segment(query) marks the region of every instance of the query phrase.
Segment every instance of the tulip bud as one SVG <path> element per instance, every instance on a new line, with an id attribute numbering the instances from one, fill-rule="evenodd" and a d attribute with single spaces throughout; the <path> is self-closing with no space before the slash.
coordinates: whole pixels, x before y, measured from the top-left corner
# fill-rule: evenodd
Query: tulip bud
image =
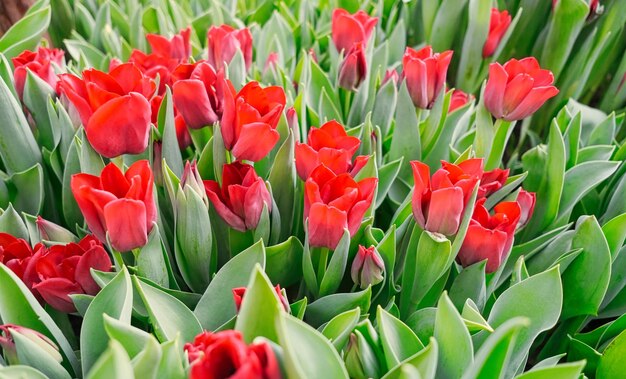
<path id="1" fill-rule="evenodd" d="M 483 57 L 486 58 L 491 57 L 497 49 L 503 37 L 511 23 L 511 15 L 505 10 L 501 12 L 496 8 L 492 8 L 491 13 L 489 31 L 487 39 L 483 47 Z"/>
<path id="2" fill-rule="evenodd" d="M 533 192 L 529 192 L 521 188 L 516 200 L 520 207 L 521 211 L 520 218 L 516 227 L 518 229 L 526 225 L 532 216 L 534 210 L 536 199 L 536 194 Z"/>
<path id="3" fill-rule="evenodd" d="M 386 72 L 381 84 L 382 85 L 386 84 L 386 83 L 391 80 L 397 87 L 397 85 L 400 80 L 400 76 L 396 70 L 394 69 L 388 69 Z"/>
<path id="4" fill-rule="evenodd" d="M 186 162 L 180 184 L 183 189 L 188 187 L 201 197 L 204 203 L 208 206 L 208 198 L 205 191 L 203 181 L 197 169 L 197 164 L 195 160 L 192 162 Z"/>
<path id="5" fill-rule="evenodd" d="M 360 379 L 375 378 L 379 377 L 379 370 L 380 368 L 374 352 L 367 342 L 363 335 L 356 329 L 350 336 L 349 339 L 345 354 L 344 359 L 348 373 L 351 378 Z"/>
<path id="6" fill-rule="evenodd" d="M 451 97 L 450 104 L 448 110 L 448 114 L 464 106 L 472 99 L 473 99 L 473 95 L 469 94 L 455 88 Z"/>
<path id="7" fill-rule="evenodd" d="M 338 80 L 341 87 L 351 91 L 356 91 L 365 78 L 367 71 L 367 64 L 362 42 L 354 44 L 345 57 L 339 69 L 339 75 Z"/>
<path id="8" fill-rule="evenodd" d="M 300 129 L 299 124 L 298 115 L 294 107 L 292 107 L 287 110 L 286 115 L 287 123 L 289 128 L 294 135 L 296 141 L 300 141 Z"/>
<path id="9" fill-rule="evenodd" d="M 246 290 L 246 287 L 232 288 L 233 297 L 235 304 L 237 312 L 239 312 Z M 288 312 L 290 311 L 289 303 L 288 302 L 283 289 L 281 289 L 280 285 L 275 285 L 274 289 L 285 311 Z"/>
<path id="10" fill-rule="evenodd" d="M 0 345 L 4 352 L 4 358 L 9 364 L 14 365 L 19 364 L 15 342 L 15 337 L 20 336 L 28 339 L 32 342 L 36 344 L 56 361 L 61 363 L 63 360 L 58 348 L 48 337 L 34 330 L 14 324 L 5 324 L 0 326 L 1 335 L 0 336 Z"/>
<path id="11" fill-rule="evenodd" d="M 77 237 L 72 233 L 68 230 L 56 224 L 51 222 L 44 219 L 40 216 L 38 216 L 36 222 L 39 232 L 40 236 L 42 240 L 67 243 L 77 241 Z"/>
<path id="12" fill-rule="evenodd" d="M 411 48 L 407 48 L 402 60 L 403 69 L 403 73 L 410 96 L 415 106 L 421 109 L 431 109 L 444 86 L 446 80 L 448 68 L 452 57 L 453 51 L 447 51 L 440 53 L 433 53 L 432 46 L 427 46 L 417 51 Z"/>
<path id="13" fill-rule="evenodd" d="M 265 62 L 265 64 L 263 70 L 263 75 L 265 75 L 268 71 L 273 69 L 277 66 L 279 61 L 279 57 L 278 53 L 274 52 L 271 52 L 268 56 Z"/>
<path id="14" fill-rule="evenodd" d="M 351 277 L 354 283 L 364 289 L 371 285 L 375 285 L 383 281 L 383 274 L 385 270 L 384 263 L 381 257 L 374 246 L 367 248 L 361 245 L 359 245 L 358 251 L 351 268 Z"/>

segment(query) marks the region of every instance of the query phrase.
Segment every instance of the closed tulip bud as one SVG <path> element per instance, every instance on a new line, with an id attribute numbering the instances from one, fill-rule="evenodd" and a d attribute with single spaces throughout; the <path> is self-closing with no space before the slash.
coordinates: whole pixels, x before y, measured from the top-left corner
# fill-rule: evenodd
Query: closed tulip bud
<path id="1" fill-rule="evenodd" d="M 489 32 L 487 39 L 483 47 L 483 58 L 491 57 L 497 49 L 503 37 L 511 23 L 511 15 L 505 10 L 501 12 L 496 8 L 492 8 L 491 12 Z"/>
<path id="2" fill-rule="evenodd" d="M 356 379 L 378 378 L 379 376 L 380 366 L 373 350 L 369 345 L 363 335 L 357 330 L 350 334 L 349 340 L 344 357 L 346 368 L 350 377 Z"/>
<path id="3" fill-rule="evenodd" d="M 351 91 L 356 91 L 365 78 L 367 73 L 367 64 L 363 44 L 359 42 L 353 45 L 351 49 L 349 50 L 340 66 L 338 80 L 341 87 Z"/>
<path id="4" fill-rule="evenodd" d="M 238 313 L 239 311 L 246 291 L 246 287 L 240 287 L 236 288 L 233 288 L 232 291 L 236 309 Z M 286 312 L 290 312 L 289 304 L 286 297 L 281 288 L 280 285 L 275 285 L 274 289 L 277 296 L 280 301 L 283 308 Z"/>
<path id="5" fill-rule="evenodd" d="M 422 109 L 430 109 L 444 87 L 446 80 L 448 67 L 452 57 L 453 51 L 447 51 L 440 53 L 433 53 L 432 46 L 427 46 L 418 51 L 411 48 L 407 48 L 402 60 L 403 72 L 411 99 L 416 107 Z"/>
<path id="6" fill-rule="evenodd" d="M 354 283 L 360 286 L 361 289 L 364 289 L 371 285 L 372 286 L 377 284 L 383 281 L 383 274 L 385 269 L 383 260 L 374 246 L 366 248 L 360 244 L 352 265 L 351 270 L 351 277 Z"/>
<path id="7" fill-rule="evenodd" d="M 379 18 L 369 16 L 367 13 L 361 10 L 352 15 L 344 9 L 338 8 L 333 11 L 332 18 L 332 32 L 331 34 L 333 42 L 338 52 L 347 52 L 357 43 L 367 44 Z"/>
<path id="8" fill-rule="evenodd" d="M 0 345 L 3 350 L 5 360 L 11 365 L 26 364 L 26 362 L 19 362 L 17 354 L 16 344 L 15 340 L 21 337 L 29 340 L 34 343 L 49 355 L 54 360 L 59 363 L 63 362 L 63 358 L 59 351 L 59 349 L 54 342 L 40 332 L 22 326 L 11 324 L 0 325 L 1 336 L 0 334 Z"/>
<path id="9" fill-rule="evenodd" d="M 72 233 L 68 230 L 56 224 L 51 222 L 44 219 L 40 216 L 38 216 L 36 222 L 39 233 L 42 240 L 67 243 L 77 241 L 77 237 Z"/>
<path id="10" fill-rule="evenodd" d="M 469 94 L 457 89 L 455 89 L 452 94 L 449 107 L 448 109 L 448 113 L 451 113 L 460 108 L 464 106 L 473 99 L 473 95 Z"/>
<path id="11" fill-rule="evenodd" d="M 516 200 L 520 207 L 521 213 L 519 221 L 517 227 L 517 229 L 521 228 L 526 225 L 531 218 L 533 214 L 536 201 L 536 194 L 533 192 L 529 192 L 521 188 Z"/>
<path id="12" fill-rule="evenodd" d="M 207 36 L 208 38 L 207 50 L 208 48 L 208 62 L 217 70 L 224 68 L 224 66 L 230 63 L 237 51 L 241 51 L 245 63 L 246 69 L 250 68 L 252 61 L 252 51 L 253 45 L 252 36 L 248 28 L 237 30 L 227 25 L 213 26 L 209 29 Z"/>
<path id="13" fill-rule="evenodd" d="M 386 72 L 381 84 L 382 85 L 386 84 L 387 82 L 391 80 L 395 86 L 396 85 L 397 85 L 400 80 L 400 76 L 396 70 L 394 69 L 388 69 Z"/>
<path id="14" fill-rule="evenodd" d="M 199 172 L 198 173 L 197 164 L 195 160 L 191 163 L 187 160 L 180 183 L 180 184 L 183 189 L 187 187 L 191 188 L 202 200 L 208 207 L 208 200 L 204 186 L 204 184 Z"/>
<path id="15" fill-rule="evenodd" d="M 298 115 L 294 107 L 292 107 L 286 110 L 286 117 L 288 125 L 289 128 L 294 135 L 295 141 L 299 141 L 300 139 L 300 129 Z"/>
<path id="16" fill-rule="evenodd" d="M 263 71 L 263 75 L 264 75 L 270 70 L 272 70 L 276 68 L 279 63 L 280 59 L 280 58 L 277 52 L 271 52 L 268 56 L 264 65 Z"/>
<path id="17" fill-rule="evenodd" d="M 557 95 L 560 91 L 553 86 L 554 78 L 550 70 L 541 69 L 537 61 L 533 56 L 519 60 L 513 58 L 503 65 L 499 63 L 492 63 L 489 68 L 489 75 L 484 93 L 484 103 L 486 108 L 494 117 L 508 121 L 514 121 L 526 118 L 533 114 L 549 99 Z"/>

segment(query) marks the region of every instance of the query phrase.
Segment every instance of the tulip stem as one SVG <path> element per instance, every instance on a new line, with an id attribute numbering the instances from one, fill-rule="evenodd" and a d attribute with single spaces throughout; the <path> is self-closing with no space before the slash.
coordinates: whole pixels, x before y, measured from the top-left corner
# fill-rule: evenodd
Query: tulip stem
<path id="1" fill-rule="evenodd" d="M 125 265 L 123 259 L 121 252 L 117 251 L 116 249 L 112 248 L 111 250 L 117 272 L 120 272 Z"/>
<path id="2" fill-rule="evenodd" d="M 318 281 L 321 283 L 326 271 L 327 261 L 328 261 L 329 249 L 324 247 L 319 249 L 318 273 Z"/>

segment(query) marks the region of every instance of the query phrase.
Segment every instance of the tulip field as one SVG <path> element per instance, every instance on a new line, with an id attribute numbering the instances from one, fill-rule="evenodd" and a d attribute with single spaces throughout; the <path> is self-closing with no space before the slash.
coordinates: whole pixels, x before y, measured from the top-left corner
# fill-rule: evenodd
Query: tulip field
<path id="1" fill-rule="evenodd" d="M 368 379 L 626 379 L 626 0 L 32 0 L 21 18 L 0 36 L 0 379 L 185 379 Z"/>

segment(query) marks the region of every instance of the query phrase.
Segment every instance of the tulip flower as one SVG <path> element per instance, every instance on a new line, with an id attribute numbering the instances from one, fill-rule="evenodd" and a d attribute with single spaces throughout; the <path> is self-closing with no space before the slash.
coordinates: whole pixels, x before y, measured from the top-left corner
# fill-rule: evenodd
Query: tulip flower
<path id="1" fill-rule="evenodd" d="M 237 94 L 228 80 L 222 80 L 220 85 L 223 90 L 223 112 L 220 126 L 225 147 L 239 160 L 258 161 L 264 158 L 272 149 L 278 141 L 280 137 L 276 129 L 278 123 L 286 102 L 285 94 L 282 88 L 277 86 L 271 86 L 263 88 L 255 81 L 246 84 Z"/>
<path id="2" fill-rule="evenodd" d="M 36 223 L 40 236 L 42 240 L 60 242 L 68 243 L 69 242 L 76 242 L 76 237 L 73 233 L 66 229 L 56 224 L 44 219 L 40 216 L 37 216 Z"/>
<path id="3" fill-rule="evenodd" d="M 501 12 L 496 8 L 492 8 L 491 11 L 489 31 L 486 42 L 483 47 L 483 53 L 482 51 L 483 58 L 491 57 L 496 51 L 501 40 L 507 31 L 511 23 L 511 16 L 506 9 Z"/>
<path id="4" fill-rule="evenodd" d="M 18 335 L 24 337 L 39 347 L 48 354 L 48 357 L 59 363 L 63 362 L 63 358 L 57 345 L 45 335 L 35 330 L 17 325 L 13 324 L 4 324 L 0 326 L 0 345 L 3 351 L 4 359 L 11 365 L 27 364 L 30 362 L 20 362 L 17 352 L 15 342 L 15 336 Z"/>
<path id="5" fill-rule="evenodd" d="M 534 211 L 536 200 L 536 194 L 533 192 L 529 192 L 521 188 L 516 200 L 520 207 L 521 213 L 519 221 L 517 227 L 519 229 L 526 225 L 531 218 Z"/>
<path id="6" fill-rule="evenodd" d="M 446 79 L 448 67 L 453 53 L 452 51 L 446 51 L 442 53 L 433 53 L 431 46 L 427 46 L 417 51 L 411 48 L 407 48 L 402 60 L 403 72 L 411 99 L 416 107 L 422 109 L 430 109 L 444 87 Z"/>
<path id="7" fill-rule="evenodd" d="M 503 169 L 497 168 L 490 171 L 485 171 L 482 175 L 477 197 L 479 198 L 486 197 L 492 194 L 501 188 L 506 182 L 508 178 L 509 174 L 509 169 Z"/>
<path id="8" fill-rule="evenodd" d="M 358 156 L 353 164 L 352 157 L 358 149 L 361 143 L 359 138 L 347 135 L 344 127 L 335 120 L 331 120 L 318 128 L 311 128 L 308 135 L 307 143 L 297 143 L 295 149 L 296 170 L 299 176 L 302 180 L 306 180 L 310 176 L 311 172 L 321 164 L 325 166 L 336 174 L 350 173 L 353 177 L 367 162 L 368 156 Z"/>
<path id="9" fill-rule="evenodd" d="M 92 236 L 88 235 L 79 242 L 65 245 L 54 245 L 49 248 L 43 249 L 34 255 L 30 263 L 34 275 L 29 275 L 26 279 L 32 287 L 32 291 L 55 309 L 61 312 L 69 313 L 77 311 L 69 295 L 74 294 L 82 294 L 95 295 L 99 292 L 100 288 L 91 275 L 90 269 L 102 271 L 110 271 L 112 263 L 108 255 L 101 244 Z"/>
<path id="10" fill-rule="evenodd" d="M 308 239 L 311 247 L 323 247 L 335 250 L 346 228 L 352 237 L 358 231 L 365 213 L 370 206 L 374 196 L 378 178 L 367 178 L 357 182 L 347 173 L 338 175 L 324 165 L 320 165 L 311 174 L 305 183 L 304 206 L 304 220 L 308 222 Z"/>
<path id="11" fill-rule="evenodd" d="M 152 49 L 152 53 L 157 56 L 175 59 L 181 62 L 186 62 L 191 55 L 190 37 L 191 29 L 192 28 L 188 27 L 180 31 L 179 34 L 174 35 L 170 40 L 165 37 L 157 34 L 147 34 L 146 38 Z"/>
<path id="12" fill-rule="evenodd" d="M 187 64 L 186 69 L 192 69 L 185 78 L 179 69 L 180 78 L 172 85 L 174 105 L 183 118 L 188 126 L 193 129 L 198 129 L 216 122 L 222 114 L 222 100 L 217 88 L 218 75 L 208 62 L 200 62 L 192 67 Z"/>
<path id="13" fill-rule="evenodd" d="M 290 130 L 294 135 L 295 140 L 298 141 L 300 140 L 300 129 L 298 117 L 297 113 L 294 107 L 292 107 L 286 110 L 286 118 L 288 126 Z"/>
<path id="14" fill-rule="evenodd" d="M 456 165 L 442 161 L 442 168 L 436 171 L 431 178 L 429 166 L 419 161 L 411 161 L 415 185 L 412 197 L 412 208 L 414 217 L 417 223 L 425 230 L 449 236 L 456 234 L 460 225 L 461 219 L 473 190 L 482 175 L 483 159 L 469 159 Z"/>
<path id="15" fill-rule="evenodd" d="M 70 187 L 89 228 L 100 241 L 105 243 L 108 237 L 113 248 L 119 251 L 128 251 L 145 245 L 157 215 L 153 194 L 153 175 L 147 160 L 139 160 L 129 167 L 125 174 L 111 162 L 102 171 L 100 177 L 82 173 L 73 175 L 70 183 Z"/>
<path id="16" fill-rule="evenodd" d="M 355 44 L 360 43 L 367 44 L 374 28 L 377 24 L 378 18 L 369 16 L 367 13 L 361 10 L 352 15 L 344 9 L 338 8 L 333 11 L 332 18 L 332 40 L 338 52 L 348 52 Z"/>
<path id="17" fill-rule="evenodd" d="M 503 65 L 494 62 L 490 65 L 488 78 L 484 93 L 484 102 L 487 109 L 494 117 L 508 121 L 520 120 L 530 116 L 534 113 L 549 99 L 557 95 L 559 90 L 553 86 L 554 78 L 550 70 L 541 69 L 535 57 L 530 57 L 519 60 L 513 58 Z"/>
<path id="18" fill-rule="evenodd" d="M 116 67 L 108 74 L 94 69 L 84 70 L 82 79 L 70 74 L 61 75 L 59 86 L 60 90 L 71 102 L 79 114 L 89 142 L 98 153 L 108 158 L 112 158 L 124 154 L 140 154 L 147 148 L 151 123 L 151 108 L 148 100 L 155 92 L 155 84 L 153 80 L 147 77 L 133 63 L 127 63 Z"/>
<path id="19" fill-rule="evenodd" d="M 262 342 L 246 345 L 240 332 L 233 330 L 225 330 L 215 333 L 206 331 L 196 336 L 193 343 L 187 343 L 184 347 L 190 363 L 190 379 L 204 379 L 213 378 L 217 379 L 238 378 L 280 379 L 282 375 L 278 361 L 271 347 L 266 342 Z"/>
<path id="20" fill-rule="evenodd" d="M 20 99 L 22 99 L 26 79 L 28 70 L 46 82 L 53 90 L 57 90 L 58 77 L 54 66 L 64 67 L 64 50 L 39 47 L 36 52 L 26 50 L 16 57 L 12 58 L 12 62 L 15 69 L 13 75 L 14 76 L 15 88 Z"/>
<path id="21" fill-rule="evenodd" d="M 452 94 L 448 110 L 448 114 L 466 105 L 474 97 L 471 95 L 466 93 L 461 90 L 455 89 Z"/>
<path id="22" fill-rule="evenodd" d="M 221 188 L 218 182 L 205 179 L 204 184 L 207 196 L 222 219 L 231 227 L 239 231 L 255 229 L 258 225 L 264 206 L 271 212 L 272 206 L 272 198 L 262 178 L 257 175 L 253 166 L 238 161 L 223 166 L 222 183 Z"/>
<path id="23" fill-rule="evenodd" d="M 365 78 L 367 73 L 367 64 L 362 41 L 358 43 L 355 43 L 346 55 L 339 68 L 339 74 L 338 78 L 339 86 L 351 91 L 356 91 Z"/>
<path id="24" fill-rule="evenodd" d="M 245 28 L 237 30 L 227 25 L 222 25 L 217 27 L 212 25 L 208 32 L 208 61 L 216 70 L 220 70 L 230 63 L 237 51 L 241 51 L 245 63 L 246 69 L 250 68 L 252 61 L 252 36 L 248 28 Z"/>
<path id="25" fill-rule="evenodd" d="M 237 312 L 239 312 L 246 290 L 246 287 L 240 287 L 236 288 L 233 288 L 232 291 L 235 304 Z M 274 287 L 275 292 L 283 307 L 286 312 L 289 312 L 289 304 L 279 284 Z"/>
<path id="26" fill-rule="evenodd" d="M 34 249 L 24 239 L 18 238 L 6 233 L 0 233 L 0 261 L 15 273 L 20 279 L 24 280 L 25 273 L 29 263 L 35 251 L 40 250 L 44 246 L 41 244 L 37 244 Z"/>
<path id="27" fill-rule="evenodd" d="M 385 268 L 382 258 L 374 246 L 367 248 L 359 244 L 358 250 L 351 267 L 351 277 L 354 283 L 360 286 L 361 289 L 365 289 L 369 286 L 375 285 L 383 281 L 383 275 Z"/>
<path id="28" fill-rule="evenodd" d="M 458 254 L 457 258 L 462 266 L 465 267 L 487 259 L 486 272 L 489 273 L 495 272 L 505 260 L 511 248 L 516 227 L 520 218 L 521 210 L 520 205 L 516 202 L 501 202 L 494 207 L 495 214 L 490 215 L 488 211 L 484 206 L 485 198 L 478 200 L 466 235 Z"/>
<path id="29" fill-rule="evenodd" d="M 394 69 L 388 69 L 385 73 L 384 77 L 382 81 L 381 86 L 385 84 L 390 80 L 397 86 L 397 85 L 400 81 L 400 76 L 396 70 Z"/>

